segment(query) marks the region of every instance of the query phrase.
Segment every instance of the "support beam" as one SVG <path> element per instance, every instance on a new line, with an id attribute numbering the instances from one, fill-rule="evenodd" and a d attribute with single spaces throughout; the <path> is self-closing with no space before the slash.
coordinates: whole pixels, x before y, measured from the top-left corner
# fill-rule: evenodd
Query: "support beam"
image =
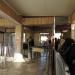
<path id="1" fill-rule="evenodd" d="M 68 24 L 71 24 L 72 20 L 72 17 L 70 15 L 68 18 Z"/>
<path id="2" fill-rule="evenodd" d="M 9 20 L 4 18 L 0 18 L 0 27 L 12 28 L 15 28 L 15 23 L 13 23 L 13 22 Z"/>
<path id="3" fill-rule="evenodd" d="M 71 24 L 71 38 L 75 40 L 75 24 Z"/>
<path id="4" fill-rule="evenodd" d="M 20 25 L 16 25 L 15 32 L 15 36 L 16 46 L 15 44 L 16 48 L 16 52 L 21 52 L 22 46 L 22 26 Z"/>
<path id="5" fill-rule="evenodd" d="M 71 17 L 71 38 L 75 40 L 75 12 L 74 12 Z"/>
<path id="6" fill-rule="evenodd" d="M 22 35 L 22 26 L 20 25 L 16 25 L 15 32 L 15 42 L 16 40 L 15 44 L 15 48 L 14 61 L 17 62 L 24 62 L 23 56 L 21 52 L 22 52 L 22 38 L 23 40 Z"/>
<path id="7" fill-rule="evenodd" d="M 13 19 L 20 23 L 21 17 L 17 15 L 15 11 L 8 6 L 3 0 L 0 0 L 0 12 L 2 17 L 4 12 L 4 14 L 5 14 L 12 18 Z M 5 18 L 5 15 L 4 16 Z M 6 17 L 7 17 L 7 16 L 6 15 Z M 3 13 L 2 13 L 2 12 L 3 12 Z"/>
<path id="8" fill-rule="evenodd" d="M 45 25 L 43 24 L 47 25 L 46 24 L 52 25 L 53 23 L 53 17 L 38 17 L 36 18 L 23 18 L 22 21 L 23 26 L 24 25 L 29 25 L 27 26 L 33 25 L 31 26 L 41 25 Z"/>
<path id="9" fill-rule="evenodd" d="M 71 17 L 71 23 L 74 24 L 75 24 L 75 12 L 74 12 Z"/>

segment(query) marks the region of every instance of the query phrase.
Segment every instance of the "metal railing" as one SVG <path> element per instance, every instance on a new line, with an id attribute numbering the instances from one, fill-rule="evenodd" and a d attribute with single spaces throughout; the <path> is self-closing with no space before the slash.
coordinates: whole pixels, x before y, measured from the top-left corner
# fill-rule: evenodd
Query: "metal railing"
<path id="1" fill-rule="evenodd" d="M 47 62 L 46 69 L 46 75 L 55 75 L 55 64 L 54 61 L 55 63 L 54 58 L 54 50 L 53 49 L 49 49 L 48 52 Z"/>
<path id="2" fill-rule="evenodd" d="M 59 53 L 55 51 L 55 63 L 56 67 L 55 65 L 56 69 L 56 75 L 66 75 L 65 68 L 65 66 L 66 68 L 65 63 L 63 59 Z"/>
<path id="3" fill-rule="evenodd" d="M 66 64 L 60 54 L 54 50 L 50 49 L 52 50 L 49 50 L 47 61 L 46 71 L 46 75 L 71 75 L 66 72 L 66 68 L 68 68 Z"/>

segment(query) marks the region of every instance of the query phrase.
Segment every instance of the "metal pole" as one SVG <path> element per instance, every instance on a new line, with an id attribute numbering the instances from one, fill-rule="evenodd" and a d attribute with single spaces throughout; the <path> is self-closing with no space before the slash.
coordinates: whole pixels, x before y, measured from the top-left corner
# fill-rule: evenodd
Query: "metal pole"
<path id="1" fill-rule="evenodd" d="M 52 74 L 51 75 L 56 75 L 56 70 L 55 70 L 55 17 L 53 18 L 53 32 L 52 33 L 54 34 L 52 36 L 53 37 L 53 41 L 52 42 L 53 42 L 53 48 L 52 47 L 51 54 L 50 54 L 51 55 L 51 71 L 52 71 Z M 50 75 L 50 74 L 49 75 Z"/>
<path id="2" fill-rule="evenodd" d="M 54 39 L 54 43 L 53 54 L 53 64 L 52 68 L 53 70 L 52 75 L 56 75 L 56 69 L 55 64 L 56 66 L 55 55 L 55 31 L 56 21 L 55 23 L 56 20 L 54 16 L 54 22 L 53 29 Z"/>

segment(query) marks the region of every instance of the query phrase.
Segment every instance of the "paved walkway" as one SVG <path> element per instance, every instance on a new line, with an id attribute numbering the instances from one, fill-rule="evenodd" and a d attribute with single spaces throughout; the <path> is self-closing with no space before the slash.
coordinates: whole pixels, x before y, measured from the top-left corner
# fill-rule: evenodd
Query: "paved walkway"
<path id="1" fill-rule="evenodd" d="M 46 59 L 46 57 L 42 57 L 37 60 L 32 61 L 28 62 L 19 63 L 15 63 L 9 62 L 11 63 L 7 62 L 5 68 L 6 69 L 2 69 L 0 66 L 0 75 L 44 75 L 45 73 Z"/>

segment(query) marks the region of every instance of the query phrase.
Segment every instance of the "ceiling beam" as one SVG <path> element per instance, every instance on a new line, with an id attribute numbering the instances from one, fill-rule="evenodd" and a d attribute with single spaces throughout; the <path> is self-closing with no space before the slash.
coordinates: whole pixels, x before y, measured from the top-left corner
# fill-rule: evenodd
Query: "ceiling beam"
<path id="1" fill-rule="evenodd" d="M 13 19 L 17 22 L 19 22 L 20 24 L 21 17 L 18 15 L 16 13 L 12 8 L 11 10 L 11 6 L 10 8 L 3 0 L 0 0 L 0 11 L 1 11 L 12 18 Z M 2 13 L 1 16 L 3 16 Z M 5 15 L 4 14 L 4 16 L 5 16 Z"/>
<path id="2" fill-rule="evenodd" d="M 48 25 L 52 25 L 53 23 L 53 17 L 37 17 L 35 18 L 23 18 L 22 20 L 22 24 L 27 26 L 28 24 L 28 26 L 32 25 L 33 26 L 44 25 L 45 24 L 46 25 L 50 24 Z"/>
<path id="3" fill-rule="evenodd" d="M 13 22 L 9 20 L 4 18 L 0 18 L 0 27 L 11 28 L 15 28 L 15 23 L 13 23 Z"/>

